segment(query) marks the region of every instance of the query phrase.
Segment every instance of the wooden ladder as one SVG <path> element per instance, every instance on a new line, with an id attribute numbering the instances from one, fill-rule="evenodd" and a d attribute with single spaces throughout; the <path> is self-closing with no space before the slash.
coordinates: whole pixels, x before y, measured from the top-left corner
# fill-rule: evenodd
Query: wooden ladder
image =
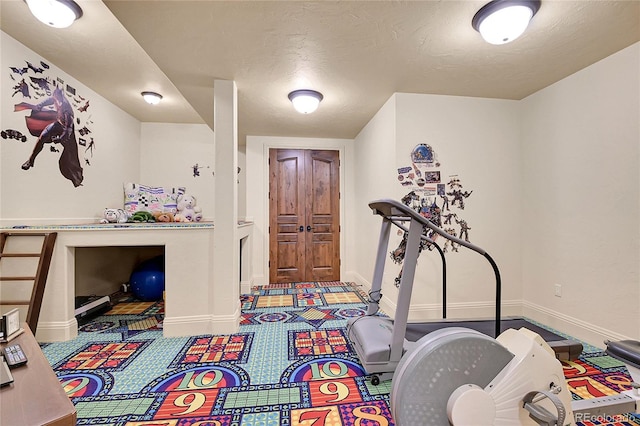
<path id="1" fill-rule="evenodd" d="M 0 291 L 0 305 L 27 305 L 28 307 L 26 318 L 26 322 L 34 335 L 35 335 L 49 269 L 57 235 L 57 232 L 45 233 L 17 232 L 2 232 L 0 235 L 0 261 L 4 261 L 0 265 L 5 264 L 12 258 L 39 258 L 37 267 L 33 276 L 0 276 L 0 285 L 8 281 L 28 281 L 32 283 L 31 295 L 29 299 L 17 299 L 9 300 L 4 297 L 4 292 Z M 8 238 L 32 238 L 37 237 L 42 238 L 42 244 L 40 252 L 5 252 L 6 245 Z"/>

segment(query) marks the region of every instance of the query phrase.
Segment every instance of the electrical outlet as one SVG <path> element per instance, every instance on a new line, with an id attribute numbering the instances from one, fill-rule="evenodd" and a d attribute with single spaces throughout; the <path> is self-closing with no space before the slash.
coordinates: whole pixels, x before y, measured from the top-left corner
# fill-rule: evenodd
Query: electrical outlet
<path id="1" fill-rule="evenodd" d="M 555 296 L 558 297 L 562 297 L 562 288 L 561 284 L 555 284 L 554 291 Z"/>

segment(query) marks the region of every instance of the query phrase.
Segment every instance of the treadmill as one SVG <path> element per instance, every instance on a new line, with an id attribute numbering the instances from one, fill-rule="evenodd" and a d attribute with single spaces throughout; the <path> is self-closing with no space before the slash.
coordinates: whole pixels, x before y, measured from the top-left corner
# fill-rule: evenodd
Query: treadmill
<path id="1" fill-rule="evenodd" d="M 539 334 L 551 347 L 559 359 L 568 360 L 577 359 L 583 348 L 581 343 L 558 335 L 521 318 L 501 318 L 501 279 L 497 265 L 486 251 L 475 245 L 447 233 L 409 207 L 395 200 L 384 199 L 371 202 L 369 206 L 374 213 L 382 217 L 382 222 L 372 284 L 366 316 L 349 319 L 347 326 L 347 334 L 366 372 L 370 375 L 373 384 L 390 379 L 404 353 L 412 348 L 417 340 L 433 331 L 447 327 L 468 327 L 495 338 L 508 328 L 519 328 L 524 327 Z M 496 277 L 495 319 L 484 320 L 446 320 L 446 264 L 443 252 L 437 244 L 424 233 L 429 229 L 440 236 L 480 254 L 491 264 Z M 423 239 L 439 250 L 443 263 L 443 320 L 420 323 L 408 323 L 408 315 L 420 244 Z M 390 232 L 393 226 L 407 232 L 406 248 L 400 280 L 396 311 L 394 319 L 376 315 L 379 309 L 383 276 L 388 248 Z"/>

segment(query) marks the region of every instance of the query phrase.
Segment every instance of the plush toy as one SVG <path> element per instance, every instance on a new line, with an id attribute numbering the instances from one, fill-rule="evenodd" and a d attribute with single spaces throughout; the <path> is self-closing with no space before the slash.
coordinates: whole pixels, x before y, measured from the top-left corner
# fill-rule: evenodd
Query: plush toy
<path id="1" fill-rule="evenodd" d="M 170 212 L 166 212 L 162 213 L 158 212 L 154 213 L 155 221 L 158 222 L 173 222 L 175 221 L 174 216 L 174 214 Z"/>
<path id="2" fill-rule="evenodd" d="M 129 221 L 130 222 L 142 223 L 143 222 L 155 222 L 155 220 L 154 216 L 150 212 L 142 211 L 137 211 L 130 216 Z"/>
<path id="3" fill-rule="evenodd" d="M 109 223 L 124 223 L 128 221 L 128 216 L 126 212 L 122 209 L 109 208 L 105 208 L 102 219 L 100 219 L 100 223 L 104 224 Z"/>
<path id="4" fill-rule="evenodd" d="M 198 222 L 202 220 L 202 215 L 200 206 L 196 206 L 196 198 L 190 195 L 183 194 L 178 197 L 177 204 L 177 213 L 174 218 L 176 222 Z"/>

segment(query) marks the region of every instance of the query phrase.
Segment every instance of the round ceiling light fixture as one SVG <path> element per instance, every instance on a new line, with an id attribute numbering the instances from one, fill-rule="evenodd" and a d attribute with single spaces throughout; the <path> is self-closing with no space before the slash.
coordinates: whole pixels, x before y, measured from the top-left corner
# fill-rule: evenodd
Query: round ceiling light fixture
<path id="1" fill-rule="evenodd" d="M 296 90 L 289 93 L 288 97 L 297 111 L 303 114 L 308 114 L 314 112 L 318 108 L 319 104 L 323 99 L 323 95 L 319 92 L 312 90 L 305 89 L 301 90 Z"/>
<path id="2" fill-rule="evenodd" d="M 528 26 L 530 21 L 540 8 L 541 4 L 541 0 L 494 0 L 482 7 L 475 15 L 472 20 L 472 26 L 482 35 L 483 39 L 489 43 L 496 45 L 504 44 L 513 41 L 523 34 Z"/>
<path id="3" fill-rule="evenodd" d="M 45 24 L 55 28 L 66 28 L 70 26 L 84 14 L 81 8 L 74 0 L 24 0 L 27 4 L 31 12 L 37 19 Z"/>
<path id="4" fill-rule="evenodd" d="M 141 92 L 141 94 L 146 102 L 149 104 L 154 105 L 158 104 L 163 98 L 163 96 L 155 92 L 147 91 L 143 91 L 145 92 Z"/>

